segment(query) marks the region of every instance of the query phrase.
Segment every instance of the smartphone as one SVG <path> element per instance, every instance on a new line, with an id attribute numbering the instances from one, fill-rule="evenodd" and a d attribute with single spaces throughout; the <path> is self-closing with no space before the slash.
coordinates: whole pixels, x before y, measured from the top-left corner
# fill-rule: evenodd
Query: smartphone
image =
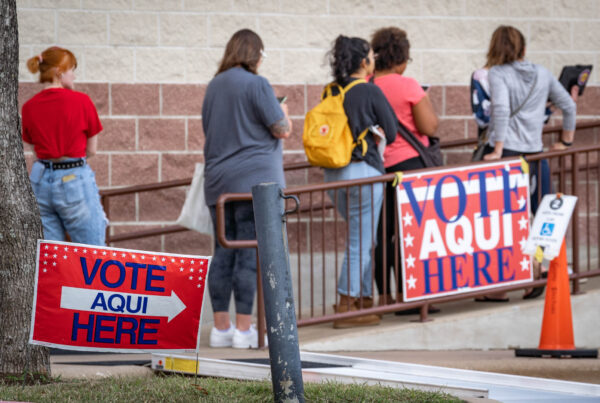
<path id="1" fill-rule="evenodd" d="M 286 102 L 287 98 L 287 96 L 284 96 L 282 97 L 277 97 L 278 102 L 281 104 L 284 104 L 282 103 Z"/>

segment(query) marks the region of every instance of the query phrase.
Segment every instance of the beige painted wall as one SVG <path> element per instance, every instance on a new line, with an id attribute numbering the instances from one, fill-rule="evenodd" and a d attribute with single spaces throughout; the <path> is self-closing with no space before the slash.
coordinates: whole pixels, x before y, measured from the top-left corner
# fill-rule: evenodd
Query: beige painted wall
<path id="1" fill-rule="evenodd" d="M 239 28 L 246 27 L 256 30 L 264 40 L 268 56 L 261 71 L 272 83 L 289 84 L 301 83 L 320 84 L 330 79 L 324 56 L 334 38 L 340 33 L 368 38 L 378 27 L 394 25 L 406 29 L 412 44 L 413 62 L 405 73 L 424 83 L 440 85 L 466 85 L 471 72 L 482 64 L 491 32 L 500 24 L 513 24 L 524 32 L 528 45 L 528 58 L 549 68 L 557 75 L 564 64 L 593 63 L 596 67 L 590 84 L 600 83 L 600 0 L 594 0 L 234 0 L 17 0 L 18 8 L 22 81 L 31 81 L 35 78 L 26 70 L 24 61 L 50 45 L 56 44 L 70 48 L 79 59 L 78 80 L 86 82 L 152 83 L 205 83 L 212 77 L 226 41 Z"/>

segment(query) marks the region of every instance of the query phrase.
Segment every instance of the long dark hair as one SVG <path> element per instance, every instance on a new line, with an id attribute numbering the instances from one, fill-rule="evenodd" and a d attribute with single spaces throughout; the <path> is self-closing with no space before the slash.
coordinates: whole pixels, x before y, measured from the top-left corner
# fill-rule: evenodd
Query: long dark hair
<path id="1" fill-rule="evenodd" d="M 366 40 L 356 37 L 348 37 L 341 35 L 336 38 L 332 49 L 328 53 L 329 62 L 332 69 L 332 73 L 336 82 L 340 83 L 346 81 L 350 75 L 356 72 L 360 67 L 362 61 L 367 58 L 370 50 L 370 45 Z"/>
<path id="2" fill-rule="evenodd" d="M 242 29 L 233 34 L 226 46 L 225 51 L 216 75 L 235 66 L 240 66 L 253 74 L 257 74 L 257 69 L 258 63 L 261 57 L 261 51 L 265 48 L 261 39 L 254 31 L 248 29 Z"/>

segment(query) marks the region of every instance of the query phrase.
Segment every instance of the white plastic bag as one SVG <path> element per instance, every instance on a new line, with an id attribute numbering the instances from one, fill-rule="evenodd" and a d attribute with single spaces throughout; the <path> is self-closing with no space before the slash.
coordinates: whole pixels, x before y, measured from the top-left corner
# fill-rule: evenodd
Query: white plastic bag
<path id="1" fill-rule="evenodd" d="M 205 202 L 204 185 L 204 164 L 197 162 L 195 169 L 192 182 L 179 217 L 176 222 L 176 224 L 201 233 L 209 235 L 214 237 L 213 225 L 209 209 Z"/>

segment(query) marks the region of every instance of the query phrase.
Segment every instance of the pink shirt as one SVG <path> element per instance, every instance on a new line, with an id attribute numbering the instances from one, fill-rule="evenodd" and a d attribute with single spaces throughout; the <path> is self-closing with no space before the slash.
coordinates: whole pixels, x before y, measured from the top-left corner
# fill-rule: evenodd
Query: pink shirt
<path id="1" fill-rule="evenodd" d="M 417 130 L 412 111 L 413 106 L 420 102 L 426 94 L 425 92 L 415 79 L 397 74 L 390 74 L 375 78 L 374 82 L 383 92 L 396 114 L 398 120 L 404 124 L 425 146 L 429 146 L 429 140 L 427 136 L 422 134 Z M 419 155 L 416 150 L 407 143 L 401 135 L 397 135 L 396 140 L 392 143 L 387 145 L 384 155 L 384 166 L 389 167 Z"/>

